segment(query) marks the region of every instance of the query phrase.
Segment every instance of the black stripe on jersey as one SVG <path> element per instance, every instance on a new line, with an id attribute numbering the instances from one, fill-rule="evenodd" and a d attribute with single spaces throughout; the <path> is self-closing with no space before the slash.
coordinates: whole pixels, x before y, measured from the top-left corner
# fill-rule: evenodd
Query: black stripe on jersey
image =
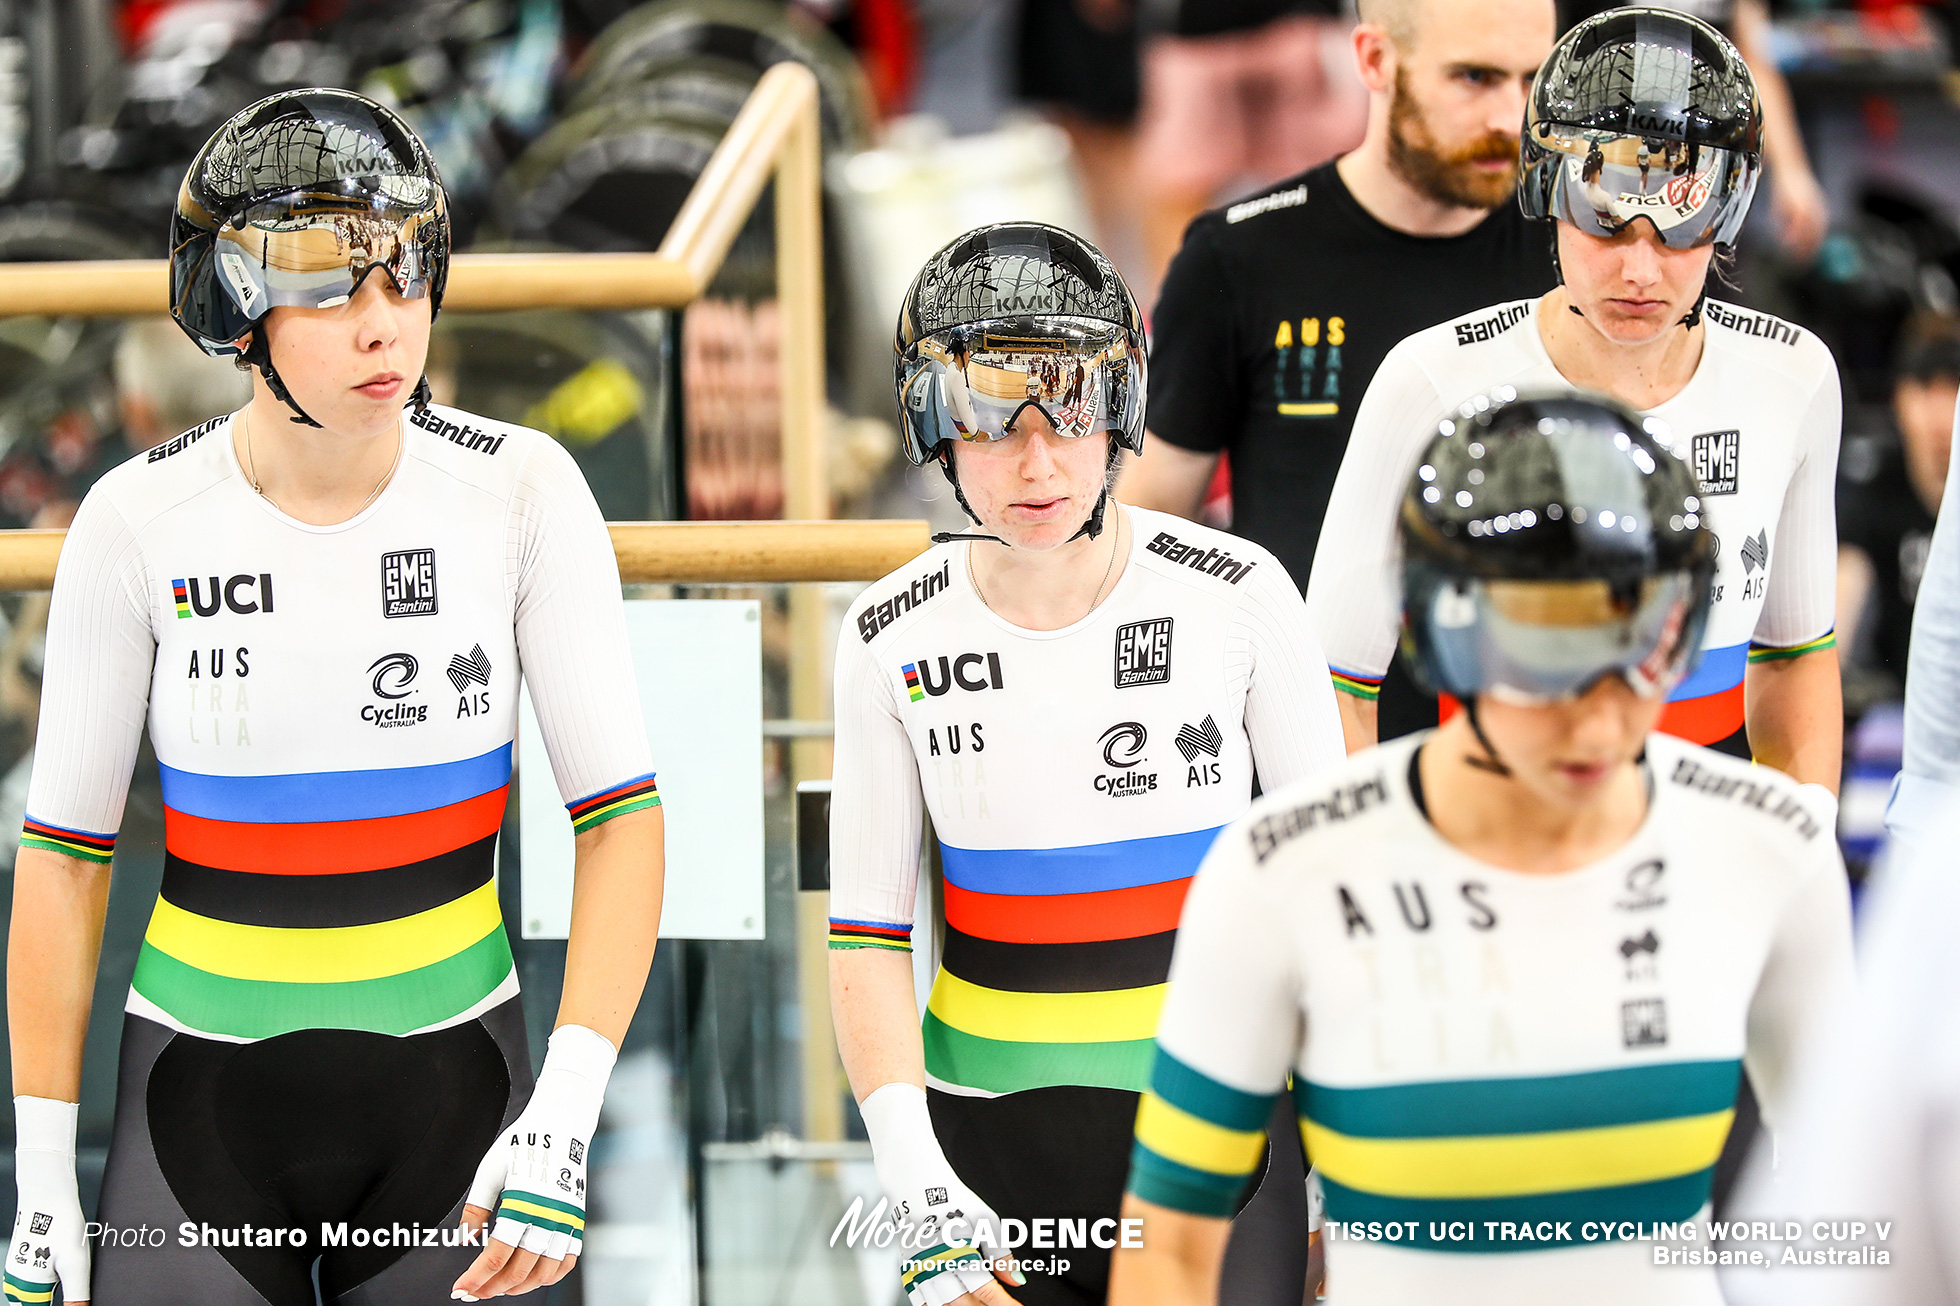
<path id="1" fill-rule="evenodd" d="M 261 874 L 206 867 L 167 853 L 160 896 L 181 909 L 216 920 L 265 927 L 310 928 L 358 926 L 394 920 L 444 905 L 490 881 L 497 835 L 493 834 L 453 851 L 407 865 L 370 871 L 320 875 Z"/>
<path id="2" fill-rule="evenodd" d="M 1056 944 L 1023 944 L 1002 942 L 969 936 L 949 926 L 946 930 L 942 963 L 947 971 L 971 983 L 1000 990 L 1026 992 L 1093 992 L 1161 984 L 1166 981 L 1175 937 L 1175 930 L 1133 938 Z"/>

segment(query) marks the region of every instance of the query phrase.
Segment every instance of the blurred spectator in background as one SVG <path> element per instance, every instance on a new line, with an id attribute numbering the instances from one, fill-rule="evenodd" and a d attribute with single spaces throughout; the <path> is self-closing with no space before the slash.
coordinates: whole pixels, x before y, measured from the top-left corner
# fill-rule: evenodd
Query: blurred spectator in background
<path id="1" fill-rule="evenodd" d="M 1638 0 L 1684 12 L 1716 26 L 1735 43 L 1754 77 L 1764 116 L 1764 144 L 1772 211 L 1785 252 L 1798 264 L 1812 261 L 1831 223 L 1827 200 L 1810 164 L 1789 86 L 1779 68 L 1771 42 L 1770 10 L 1765 0 Z M 1567 0 L 1561 7 L 1565 26 L 1617 6 L 1609 0 Z"/>
<path id="2" fill-rule="evenodd" d="M 1135 146 L 1139 91 L 1137 15 L 1130 0 L 1023 0 L 1015 55 L 1017 95 L 1041 106 L 1069 136 L 1093 220 L 1095 241 L 1121 268 L 1136 268 L 1141 246 L 1135 220 Z"/>
<path id="3" fill-rule="evenodd" d="M 1168 272 L 1154 316 L 1149 421 L 1154 437 L 1124 470 L 1117 494 L 1126 502 L 1195 518 L 1224 450 L 1232 461 L 1232 529 L 1272 550 L 1303 589 L 1357 406 L 1383 356 L 1406 336 L 1489 304 L 1541 295 L 1555 284 L 1546 234 L 1524 220 L 1515 198 L 1520 128 L 1529 82 L 1556 36 L 1553 0 L 1362 0 L 1352 49 L 1370 100 L 1366 137 L 1353 152 L 1194 222 Z M 1435 722 L 1434 708 L 1396 663 L 1382 696 L 1383 739 Z"/>
<path id="4" fill-rule="evenodd" d="M 227 361 L 207 357 L 168 317 L 129 320 L 114 355 L 114 373 L 126 452 L 142 452 L 213 417 L 232 412 L 251 400 L 250 378 Z"/>
<path id="5" fill-rule="evenodd" d="M 1192 219 L 1233 191 L 1244 194 L 1310 168 L 1357 146 L 1367 123 L 1368 93 L 1355 72 L 1350 47 L 1350 23 L 1342 17 L 1340 0 L 1142 0 L 1145 37 L 1137 166 L 1152 282 L 1175 254 Z"/>
<path id="6" fill-rule="evenodd" d="M 1926 313 L 1909 320 L 1901 338 L 1890 412 L 1881 429 L 1847 439 L 1841 456 L 1838 497 L 1839 549 L 1837 626 L 1849 689 L 1846 696 L 1847 717 L 1874 702 L 1898 697 L 1903 689 L 1915 601 L 1925 567 L 1947 475 L 1960 379 L 1960 318 Z"/>

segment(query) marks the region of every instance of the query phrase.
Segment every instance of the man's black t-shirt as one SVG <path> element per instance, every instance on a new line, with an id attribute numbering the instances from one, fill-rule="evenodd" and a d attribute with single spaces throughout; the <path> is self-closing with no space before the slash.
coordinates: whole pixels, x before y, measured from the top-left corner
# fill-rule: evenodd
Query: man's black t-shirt
<path id="1" fill-rule="evenodd" d="M 1869 557 L 1874 573 L 1868 621 L 1869 642 L 1860 641 L 1861 659 L 1878 665 L 1902 685 L 1906 674 L 1908 645 L 1917 590 L 1925 567 L 1935 520 L 1911 485 L 1895 429 L 1846 439 L 1841 455 L 1836 512 L 1840 544 L 1859 548 Z"/>
<path id="2" fill-rule="evenodd" d="M 1319 531 L 1360 400 L 1386 352 L 1410 334 L 1490 304 L 1539 295 L 1554 285 L 1547 230 L 1506 201 L 1473 230 L 1455 237 L 1415 237 L 1384 226 L 1359 206 L 1331 162 L 1193 222 L 1164 282 L 1154 315 L 1148 422 L 1152 435 L 1194 452 L 1230 451 L 1234 532 L 1270 548 L 1304 590 Z"/>
<path id="3" fill-rule="evenodd" d="M 1331 162 L 1194 221 L 1167 273 L 1154 314 L 1148 422 L 1152 435 L 1191 451 L 1230 452 L 1234 532 L 1270 548 L 1303 590 L 1357 407 L 1384 355 L 1410 334 L 1485 306 L 1545 293 L 1554 285 L 1549 232 L 1507 201 L 1476 227 L 1456 237 L 1416 237 L 1387 227 L 1361 208 Z M 1383 739 L 1435 723 L 1435 715 L 1401 674 L 1399 659 L 1383 689 L 1380 724 Z"/>

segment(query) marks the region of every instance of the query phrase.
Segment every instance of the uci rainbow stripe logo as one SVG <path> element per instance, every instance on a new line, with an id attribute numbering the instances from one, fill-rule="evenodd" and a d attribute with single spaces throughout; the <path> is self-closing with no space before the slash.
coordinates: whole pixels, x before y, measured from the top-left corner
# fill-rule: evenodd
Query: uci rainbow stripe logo
<path id="1" fill-rule="evenodd" d="M 175 579 L 171 583 L 178 619 L 188 619 L 192 615 L 189 604 L 186 583 L 185 579 Z"/>
<path id="2" fill-rule="evenodd" d="M 924 696 L 917 669 L 916 664 L 905 664 L 902 668 L 903 675 L 910 697 L 910 701 L 916 702 L 922 700 Z"/>

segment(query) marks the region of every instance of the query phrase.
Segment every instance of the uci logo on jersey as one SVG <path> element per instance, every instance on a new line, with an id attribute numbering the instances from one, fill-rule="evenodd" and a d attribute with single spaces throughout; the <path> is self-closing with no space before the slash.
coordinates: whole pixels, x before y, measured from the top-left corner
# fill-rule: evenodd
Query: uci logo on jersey
<path id="1" fill-rule="evenodd" d="M 904 664 L 901 669 L 910 702 L 920 702 L 926 695 L 941 696 L 954 687 L 969 691 L 1003 688 L 1004 682 L 998 652 L 964 653 L 950 658 L 945 655 Z"/>
<path id="2" fill-rule="evenodd" d="M 222 579 L 215 575 L 208 578 L 178 578 L 171 581 L 172 598 L 178 619 L 214 616 L 223 608 L 239 615 L 273 612 L 273 593 L 272 578 L 269 573 L 241 574 Z"/>

